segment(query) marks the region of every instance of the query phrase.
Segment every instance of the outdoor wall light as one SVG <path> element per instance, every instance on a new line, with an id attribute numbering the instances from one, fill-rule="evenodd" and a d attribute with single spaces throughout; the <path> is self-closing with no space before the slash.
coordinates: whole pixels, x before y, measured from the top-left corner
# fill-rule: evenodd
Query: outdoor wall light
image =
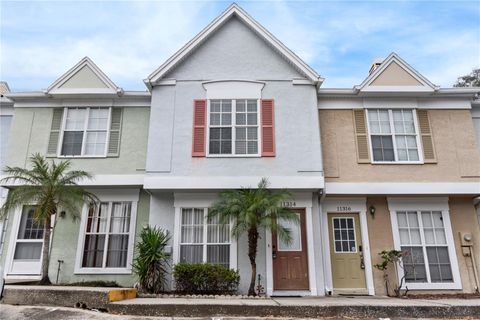
<path id="1" fill-rule="evenodd" d="M 376 209 L 372 204 L 369 208 L 369 211 L 372 216 L 373 217 L 374 217 L 376 210 Z"/>
<path id="2" fill-rule="evenodd" d="M 65 212 L 64 210 L 60 212 L 60 218 L 65 218 L 66 214 L 66 210 Z"/>

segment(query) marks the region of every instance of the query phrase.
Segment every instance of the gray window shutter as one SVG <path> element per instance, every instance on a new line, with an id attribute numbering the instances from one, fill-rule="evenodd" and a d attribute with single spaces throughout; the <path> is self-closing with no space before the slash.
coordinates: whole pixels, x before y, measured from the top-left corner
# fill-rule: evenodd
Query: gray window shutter
<path id="1" fill-rule="evenodd" d="M 123 108 L 112 108 L 111 117 L 110 131 L 107 156 L 110 157 L 118 157 L 119 155 L 120 144 L 121 132 L 122 118 L 122 114 Z"/>
<path id="2" fill-rule="evenodd" d="M 429 119 L 428 110 L 419 109 L 421 110 L 417 110 L 417 115 L 421 138 L 423 148 L 424 162 L 427 163 L 435 163 L 437 162 L 436 158 L 432 132 Z"/>
<path id="3" fill-rule="evenodd" d="M 368 145 L 368 138 L 366 122 L 365 117 L 365 113 L 364 109 L 354 109 L 353 112 L 354 127 L 355 131 L 355 135 L 357 154 L 357 163 L 370 163 Z"/>
<path id="4" fill-rule="evenodd" d="M 50 133 L 46 156 L 49 157 L 57 157 L 57 153 L 60 134 L 62 121 L 63 117 L 63 108 L 54 108 L 53 113 Z"/>

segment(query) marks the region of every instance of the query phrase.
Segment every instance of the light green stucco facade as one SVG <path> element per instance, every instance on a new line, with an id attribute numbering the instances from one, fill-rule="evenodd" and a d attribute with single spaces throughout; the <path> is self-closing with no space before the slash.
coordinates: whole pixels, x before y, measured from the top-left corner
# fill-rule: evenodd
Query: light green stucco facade
<path id="1" fill-rule="evenodd" d="M 142 174 L 145 170 L 146 157 L 148 134 L 149 115 L 150 111 L 148 107 L 127 107 L 123 109 L 120 149 L 120 153 L 119 157 L 98 158 L 75 158 L 71 159 L 74 169 L 79 169 L 84 170 L 93 175 L 98 174 L 106 175 L 113 174 Z M 46 154 L 48 145 L 53 113 L 53 108 L 33 107 L 25 107 L 20 108 L 15 108 L 15 113 L 13 119 L 6 163 L 10 166 L 16 166 L 25 167 L 28 163 L 28 158 L 34 153 Z"/>

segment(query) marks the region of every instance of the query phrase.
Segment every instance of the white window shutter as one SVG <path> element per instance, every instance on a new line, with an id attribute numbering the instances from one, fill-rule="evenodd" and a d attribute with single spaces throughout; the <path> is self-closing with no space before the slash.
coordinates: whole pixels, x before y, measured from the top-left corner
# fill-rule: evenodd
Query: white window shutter
<path id="1" fill-rule="evenodd" d="M 111 115 L 110 133 L 109 134 L 108 148 L 107 157 L 118 157 L 120 149 L 121 132 L 122 122 L 122 118 L 123 108 L 112 108 Z"/>

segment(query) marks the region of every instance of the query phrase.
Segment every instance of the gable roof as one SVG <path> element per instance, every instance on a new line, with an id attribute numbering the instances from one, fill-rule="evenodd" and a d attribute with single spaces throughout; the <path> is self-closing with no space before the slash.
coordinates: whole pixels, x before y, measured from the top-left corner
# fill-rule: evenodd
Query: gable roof
<path id="1" fill-rule="evenodd" d="M 299 71 L 304 74 L 307 78 L 315 84 L 321 84 L 324 79 L 314 70 L 289 49 L 280 41 L 250 16 L 239 6 L 233 2 L 223 13 L 216 18 L 191 40 L 167 60 L 144 80 L 145 84 L 149 88 L 164 77 L 167 73 L 177 66 L 184 59 L 197 48 L 212 34 L 217 30 L 227 21 L 234 16 L 238 18 L 248 26 L 269 44 L 286 59 Z"/>
<path id="2" fill-rule="evenodd" d="M 124 91 L 114 84 L 102 70 L 88 57 L 85 57 L 50 85 L 45 92 L 47 94 L 118 94 Z"/>
<path id="3" fill-rule="evenodd" d="M 380 65 L 380 66 L 370 73 L 368 77 L 359 85 L 354 87 L 354 89 L 363 92 L 431 92 L 436 91 L 440 88 L 432 83 L 401 58 L 393 51 Z M 386 79 L 388 77 L 394 76 L 394 72 L 398 72 L 399 78 L 392 82 Z M 380 80 L 384 76 L 383 84 L 379 85 L 374 83 Z M 396 80 L 398 84 L 395 83 Z"/>

